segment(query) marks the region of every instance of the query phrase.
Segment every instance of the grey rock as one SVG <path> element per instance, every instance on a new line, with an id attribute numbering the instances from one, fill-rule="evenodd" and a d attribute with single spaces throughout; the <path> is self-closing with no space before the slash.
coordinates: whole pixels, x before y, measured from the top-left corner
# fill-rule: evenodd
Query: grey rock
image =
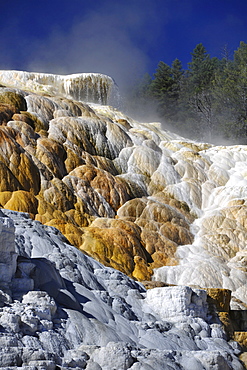
<path id="1" fill-rule="evenodd" d="M 21 367 L 26 370 L 53 369 L 57 367 L 61 369 L 113 370 L 130 369 L 134 370 L 191 369 L 195 370 L 210 369 L 244 369 L 236 356 L 240 353 L 239 347 L 233 342 L 228 343 L 221 325 L 207 323 L 207 313 L 206 294 L 204 290 L 181 287 L 155 288 L 147 292 L 141 284 L 134 281 L 120 272 L 102 265 L 68 244 L 63 236 L 55 229 L 31 220 L 27 214 L 3 210 L 0 216 L 0 238 L 3 242 L 3 254 L 0 253 L 3 283 L 0 294 L 0 367 L 7 369 L 17 369 Z"/>

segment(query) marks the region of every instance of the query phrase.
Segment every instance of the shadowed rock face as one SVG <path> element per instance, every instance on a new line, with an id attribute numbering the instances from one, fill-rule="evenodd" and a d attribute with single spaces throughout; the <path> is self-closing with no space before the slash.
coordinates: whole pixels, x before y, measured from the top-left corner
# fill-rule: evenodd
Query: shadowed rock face
<path id="1" fill-rule="evenodd" d="M 186 286 L 158 287 L 146 291 L 142 285 L 119 271 L 106 267 L 67 243 L 62 234 L 56 229 L 31 220 L 27 214 L 3 209 L 0 214 L 0 367 L 7 369 L 77 369 L 131 370 L 144 369 L 155 370 L 170 369 L 201 370 L 214 368 L 244 370 L 237 356 L 242 351 L 236 342 L 229 341 L 227 329 L 230 292 L 222 289 L 209 289 L 210 306 L 207 302 L 207 291 Z M 121 220 L 97 218 L 96 223 L 105 221 L 105 226 L 116 230 L 122 222 L 122 229 L 135 236 L 139 228 Z"/>
<path id="2" fill-rule="evenodd" d="M 196 143 L 161 129 L 158 123 L 139 123 L 110 106 L 89 103 L 71 99 L 73 87 L 73 77 L 77 93 L 82 95 L 84 76 L 66 77 L 1 71 L 0 83 L 12 86 L 0 88 L 0 203 L 2 208 L 26 212 L 35 220 L 59 229 L 74 246 L 106 265 L 113 267 L 138 280 L 160 280 L 166 283 L 230 289 L 233 297 L 246 303 L 246 247 L 247 151 L 246 146 L 218 147 L 205 143 Z"/>

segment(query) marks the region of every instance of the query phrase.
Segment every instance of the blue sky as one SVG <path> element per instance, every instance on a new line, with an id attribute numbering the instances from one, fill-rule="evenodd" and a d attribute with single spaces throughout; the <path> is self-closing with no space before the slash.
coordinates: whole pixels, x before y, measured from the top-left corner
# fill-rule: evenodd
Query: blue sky
<path id="1" fill-rule="evenodd" d="M 153 74 L 159 61 L 163 61 L 169 64 L 176 58 L 181 60 L 185 69 L 191 58 L 191 53 L 196 45 L 202 42 L 210 55 L 221 57 L 222 49 L 226 43 L 232 54 L 238 47 L 241 40 L 247 42 L 247 0 L 109 0 L 63 0 L 24 0 L 5 1 L 1 0 L 1 13 L 0 32 L 1 48 L 0 69 L 15 69 L 63 74 L 85 72 L 99 72 L 111 75 L 121 87 L 127 85 L 146 72 Z"/>

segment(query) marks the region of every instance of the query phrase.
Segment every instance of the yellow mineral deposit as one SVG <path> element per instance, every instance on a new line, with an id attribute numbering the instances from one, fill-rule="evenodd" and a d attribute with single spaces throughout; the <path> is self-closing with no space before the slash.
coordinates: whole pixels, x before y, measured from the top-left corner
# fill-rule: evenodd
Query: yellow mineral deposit
<path id="1" fill-rule="evenodd" d="M 247 147 L 238 145 L 219 147 L 206 143 L 198 143 L 164 130 L 159 123 L 145 123 L 136 121 L 109 105 L 115 85 L 110 77 L 98 74 L 83 74 L 64 76 L 13 71 L 0 71 L 0 83 L 8 87 L 0 90 L 0 203 L 2 207 L 29 213 L 33 219 L 58 228 L 74 246 L 108 266 L 112 266 L 139 280 L 157 280 L 167 284 L 194 284 L 203 287 L 231 289 L 233 297 L 247 303 L 246 272 L 247 255 L 245 242 L 247 238 L 246 204 L 247 194 Z"/>

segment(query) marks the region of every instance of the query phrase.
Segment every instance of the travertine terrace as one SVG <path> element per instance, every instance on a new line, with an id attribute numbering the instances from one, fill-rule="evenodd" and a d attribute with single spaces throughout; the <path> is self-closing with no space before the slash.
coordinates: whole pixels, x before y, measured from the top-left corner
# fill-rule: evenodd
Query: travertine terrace
<path id="1" fill-rule="evenodd" d="M 66 249 L 77 248 L 76 255 L 90 256 L 99 262 L 89 262 L 97 266 L 106 265 L 106 271 L 113 271 L 124 279 L 122 273 L 141 282 L 148 281 L 154 285 L 177 285 L 182 287 L 164 291 L 157 287 L 145 298 L 147 314 L 157 315 L 164 321 L 167 314 L 160 310 L 158 301 L 178 296 L 184 297 L 185 304 L 195 301 L 197 317 L 207 322 L 206 298 L 203 288 L 231 290 L 231 309 L 245 309 L 247 303 L 246 284 L 246 248 L 247 146 L 215 146 L 209 143 L 195 142 L 167 131 L 157 122 L 148 123 L 135 121 L 110 105 L 115 82 L 106 75 L 83 74 L 62 76 L 13 71 L 0 71 L 0 204 L 4 212 L 17 211 L 25 213 L 26 224 L 53 226 L 65 236 Z M 2 254 L 1 274 L 7 296 L 3 299 L 10 304 L 12 296 L 8 292 L 14 285 L 18 299 L 17 258 L 47 258 L 48 249 L 40 244 L 30 247 L 28 240 L 34 237 L 30 235 L 21 242 L 21 234 L 17 239 L 18 251 L 13 250 L 8 257 L 4 248 Z M 26 274 L 26 300 L 31 300 L 35 285 L 32 281 L 32 261 L 21 261 L 20 274 Z M 189 307 L 177 307 L 175 302 L 174 313 L 166 319 L 173 322 L 173 314 L 183 320 L 183 311 L 191 312 Z M 93 358 L 101 364 L 106 352 L 96 353 Z M 3 220 L 11 228 L 11 218 L 18 219 L 16 213 L 9 214 L 9 221 Z M 53 313 L 53 303 L 44 295 L 44 300 Z M 141 369 L 134 362 L 125 368 Z M 74 302 L 76 309 L 80 311 L 82 302 Z M 212 329 L 206 329 L 200 324 L 210 338 Z M 148 312 L 154 301 L 157 308 Z M 52 329 L 51 323 L 43 331 Z M 32 255 L 31 250 L 42 250 Z M 191 346 L 188 351 L 199 350 Z M 66 289 L 58 278 L 62 285 L 56 288 Z M 140 293 L 145 291 L 137 285 Z M 216 337 L 224 335 L 219 331 Z M 108 300 L 104 294 L 100 293 L 104 299 Z"/>
<path id="2" fill-rule="evenodd" d="M 246 302 L 246 287 L 245 256 L 246 240 L 247 150 L 245 146 L 218 146 L 190 141 L 162 129 L 159 123 L 146 123 L 138 122 L 109 106 L 69 99 L 66 95 L 65 81 L 69 82 L 70 88 L 69 97 L 78 95 L 78 85 L 83 90 L 83 81 L 88 92 L 87 74 L 61 76 L 12 71 L 1 71 L 0 84 L 14 87 L 2 87 L 0 96 L 1 108 L 1 145 L 0 149 L 1 169 L 0 202 L 3 208 L 27 212 L 36 220 L 58 228 L 72 244 L 106 265 L 111 266 L 139 280 L 155 279 L 177 284 L 196 284 L 202 287 L 220 287 L 232 290 L 234 297 Z M 91 74 L 91 96 L 110 79 L 103 75 Z M 27 89 L 35 85 L 35 94 Z M 42 86 L 50 91 L 40 91 Z"/>

